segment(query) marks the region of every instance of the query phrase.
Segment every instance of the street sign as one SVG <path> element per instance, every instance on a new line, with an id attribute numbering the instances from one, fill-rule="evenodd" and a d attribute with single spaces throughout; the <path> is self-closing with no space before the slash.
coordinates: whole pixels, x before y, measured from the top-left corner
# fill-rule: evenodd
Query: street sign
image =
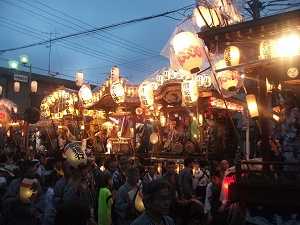
<path id="1" fill-rule="evenodd" d="M 14 80 L 17 81 L 24 82 L 28 82 L 28 76 L 21 75 L 17 74 L 14 74 Z"/>

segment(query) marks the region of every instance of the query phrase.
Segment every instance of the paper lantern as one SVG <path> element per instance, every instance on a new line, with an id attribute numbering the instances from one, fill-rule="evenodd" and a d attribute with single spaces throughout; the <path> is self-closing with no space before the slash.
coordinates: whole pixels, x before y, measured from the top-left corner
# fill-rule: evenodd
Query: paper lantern
<path id="1" fill-rule="evenodd" d="M 15 83 L 14 81 L 14 92 L 19 92 L 20 90 L 20 83 L 16 81 Z"/>
<path id="2" fill-rule="evenodd" d="M 184 70 L 189 71 L 192 73 L 195 73 L 200 71 L 199 67 L 202 65 L 202 55 L 199 42 L 197 37 L 192 33 L 187 31 L 182 31 L 175 35 L 172 42 L 176 56 L 180 65 L 181 65 Z"/>
<path id="3" fill-rule="evenodd" d="M 88 107 L 92 106 L 93 104 L 92 93 L 90 87 L 90 85 L 88 84 L 83 84 L 80 89 L 78 93 L 80 99 L 81 99 L 83 106 L 87 108 Z"/>
<path id="4" fill-rule="evenodd" d="M 142 106 L 144 107 L 148 107 L 153 105 L 154 101 L 153 91 L 150 85 L 146 84 L 143 84 L 142 86 L 141 84 L 138 90 L 139 96 L 141 103 Z"/>
<path id="5" fill-rule="evenodd" d="M 118 104 L 124 103 L 125 101 L 125 92 L 123 87 L 119 82 L 115 82 L 111 85 L 110 92 L 110 93 L 114 101 Z"/>
<path id="6" fill-rule="evenodd" d="M 182 93 L 182 103 L 188 106 L 190 106 L 197 102 L 198 96 L 198 92 L 197 85 L 196 81 L 192 80 L 184 80 L 182 83 L 181 89 Z"/>
<path id="7" fill-rule="evenodd" d="M 83 78 L 84 76 L 82 72 L 81 71 L 77 73 L 76 76 L 76 85 L 80 87 L 81 86 L 83 85 Z"/>
<path id="8" fill-rule="evenodd" d="M 208 7 L 201 6 L 197 6 L 194 10 L 193 14 L 197 24 L 201 29 L 204 26 L 206 26 L 210 28 L 213 28 L 221 26 L 223 22 L 222 18 L 218 9 L 213 7 L 207 6 Z"/>
<path id="9" fill-rule="evenodd" d="M 135 209 L 140 212 L 143 212 L 145 209 L 142 199 L 143 197 L 143 193 L 142 195 L 141 191 L 138 191 L 136 195 L 134 203 L 135 205 Z"/>
<path id="10" fill-rule="evenodd" d="M 115 67 L 112 67 L 111 72 L 111 78 L 112 82 L 118 82 L 119 80 L 119 68 L 117 66 L 113 66 Z"/>
<path id="11" fill-rule="evenodd" d="M 291 57 L 294 56 L 299 55 L 300 51 L 299 53 L 300 42 L 299 37 L 298 35 L 290 35 L 292 36 L 283 37 L 277 40 L 276 46 L 276 50 L 277 56 L 283 57 L 287 57 L 287 56 Z"/>
<path id="12" fill-rule="evenodd" d="M 200 87 L 203 86 L 204 82 L 204 76 L 202 75 L 196 75 L 196 79 L 195 77 L 197 85 L 198 86 Z"/>
<path id="13" fill-rule="evenodd" d="M 21 183 L 20 186 L 20 198 L 23 203 L 28 204 L 32 203 L 36 198 L 37 197 L 37 193 L 39 184 L 37 179 L 32 179 L 24 178 Z"/>
<path id="14" fill-rule="evenodd" d="M 37 81 L 32 81 L 31 84 L 31 92 L 35 92 L 33 93 L 37 92 L 38 85 Z"/>
<path id="15" fill-rule="evenodd" d="M 2 95 L 3 88 L 0 84 L 0 95 Z"/>
<path id="16" fill-rule="evenodd" d="M 254 94 L 248 94 L 250 95 L 246 95 L 246 100 L 250 116 L 253 118 L 257 117 L 259 116 L 258 112 L 258 108 L 255 96 Z"/>
<path id="17" fill-rule="evenodd" d="M 239 64 L 240 60 L 240 53 L 239 49 L 235 46 L 230 46 L 226 48 L 224 52 L 224 56 L 225 62 L 227 66 L 235 66 Z"/>
<path id="18" fill-rule="evenodd" d="M 150 136 L 150 141 L 152 144 L 156 144 L 159 140 L 159 137 L 157 133 L 152 133 Z"/>
<path id="19" fill-rule="evenodd" d="M 263 40 L 260 44 L 260 57 L 258 58 L 262 59 L 266 59 L 276 57 L 277 53 L 276 55 L 275 41 L 270 39 L 266 40 Z"/>
<path id="20" fill-rule="evenodd" d="M 67 144 L 64 149 L 64 153 L 66 157 L 67 160 L 70 164 L 71 165 L 77 169 L 80 164 L 85 164 L 87 163 L 87 159 L 86 155 L 79 144 L 71 142 L 72 143 Z"/>

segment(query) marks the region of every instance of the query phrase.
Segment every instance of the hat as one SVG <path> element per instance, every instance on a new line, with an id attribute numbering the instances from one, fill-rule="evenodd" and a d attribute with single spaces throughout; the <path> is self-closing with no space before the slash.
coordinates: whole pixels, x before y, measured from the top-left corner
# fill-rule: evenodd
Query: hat
<path id="1" fill-rule="evenodd" d="M 35 159 L 31 160 L 32 164 L 33 162 L 35 166 L 36 166 L 40 165 L 40 161 L 38 159 Z"/>
<path id="2" fill-rule="evenodd" d="M 129 161 L 127 156 L 122 155 L 119 160 L 119 163 L 128 163 Z"/>
<path id="3" fill-rule="evenodd" d="M 13 167 L 10 165 L 5 165 L 4 167 L 0 167 L 1 172 L 2 171 L 5 171 L 9 173 L 10 176 L 14 177 L 15 175 L 13 172 Z"/>

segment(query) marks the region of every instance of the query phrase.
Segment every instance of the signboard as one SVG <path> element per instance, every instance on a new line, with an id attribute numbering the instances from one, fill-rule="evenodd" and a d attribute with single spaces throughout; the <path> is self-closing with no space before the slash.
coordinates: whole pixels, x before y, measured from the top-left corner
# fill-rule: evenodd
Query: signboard
<path id="1" fill-rule="evenodd" d="M 28 76 L 21 75 L 17 74 L 14 74 L 14 79 L 15 81 L 24 82 L 28 82 Z"/>

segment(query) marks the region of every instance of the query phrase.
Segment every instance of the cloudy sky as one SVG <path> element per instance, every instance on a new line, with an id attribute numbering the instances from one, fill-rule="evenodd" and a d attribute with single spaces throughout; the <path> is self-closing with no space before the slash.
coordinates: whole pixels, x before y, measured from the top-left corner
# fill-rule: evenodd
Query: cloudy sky
<path id="1" fill-rule="evenodd" d="M 50 67 L 50 74 L 65 79 L 75 79 L 75 75 L 80 69 L 85 74 L 85 80 L 93 84 L 102 84 L 103 80 L 109 76 L 111 67 L 115 65 L 119 67 L 121 76 L 125 77 L 133 83 L 137 84 L 164 66 L 169 66 L 169 60 L 159 54 L 168 41 L 178 23 L 186 16 L 192 13 L 195 4 L 195 0 L 153 0 L 149 1 L 133 0 L 125 1 L 91 0 L 87 1 L 71 0 L 32 1 L 20 0 L 0 0 L 0 50 L 4 50 L 0 56 L 0 66 L 8 68 L 8 60 L 19 60 L 19 56 L 23 54 L 29 55 L 34 73 L 47 75 Z M 19 65 L 20 70 L 29 70 Z M 52 41 L 50 49 L 50 37 Z"/>
<path id="2" fill-rule="evenodd" d="M 71 0 L 53 0 L 49 1 L 39 0 L 0 0 L 0 67 L 8 67 L 8 61 L 13 59 L 18 60 L 20 55 L 24 54 L 29 55 L 34 74 L 53 75 L 63 79 L 75 80 L 75 75 L 80 69 L 84 73 L 86 82 L 96 85 L 101 85 L 105 79 L 109 77 L 111 68 L 115 65 L 119 67 L 121 75 L 133 83 L 138 84 L 158 70 L 169 65 L 169 60 L 160 55 L 160 50 L 165 46 L 179 22 L 187 15 L 191 15 L 195 4 L 195 0 L 153 0 L 149 1 L 137 0 L 118 1 L 114 0 L 91 0 L 87 1 Z M 280 4 L 285 4 L 289 1 L 295 3 L 299 0 L 283 0 L 279 1 L 265 1 L 264 5 L 277 3 L 274 7 L 263 8 L 262 14 L 267 15 L 274 14 L 272 10 Z M 20 70 L 28 71 L 28 69 L 20 66 Z M 243 0 L 235 0 L 239 2 L 247 2 Z"/>

